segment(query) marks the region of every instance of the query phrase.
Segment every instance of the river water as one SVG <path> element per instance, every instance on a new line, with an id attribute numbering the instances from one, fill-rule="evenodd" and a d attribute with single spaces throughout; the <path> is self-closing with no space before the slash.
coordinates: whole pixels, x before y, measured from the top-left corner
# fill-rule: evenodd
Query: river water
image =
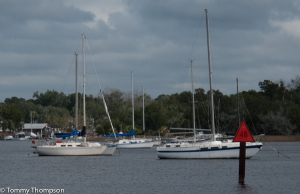
<path id="1" fill-rule="evenodd" d="M 238 184 L 238 178 L 239 160 L 235 159 L 197 160 L 164 160 L 158 159 L 156 152 L 156 146 L 151 149 L 121 150 L 117 150 L 113 156 L 90 156 L 40 157 L 36 154 L 33 154 L 33 150 L 29 141 L 0 141 L 0 171 L 1 175 L 0 182 L 0 193 L 26 193 L 24 189 L 28 189 L 27 193 L 49 193 L 54 191 L 68 194 L 83 193 L 87 194 L 118 193 L 136 193 L 140 194 L 153 193 L 169 194 L 180 193 L 261 193 L 286 193 L 284 194 L 300 193 L 300 142 L 282 143 L 272 143 L 264 144 L 262 149 L 251 159 L 246 160 L 246 170 L 245 185 Z M 278 154 L 278 151 L 283 154 Z"/>

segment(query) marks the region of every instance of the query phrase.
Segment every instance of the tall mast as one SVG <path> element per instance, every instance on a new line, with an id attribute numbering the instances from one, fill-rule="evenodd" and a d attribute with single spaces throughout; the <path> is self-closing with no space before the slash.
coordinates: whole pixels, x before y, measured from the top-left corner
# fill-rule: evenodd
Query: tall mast
<path id="1" fill-rule="evenodd" d="M 193 103 L 192 101 L 193 105 L 193 122 L 194 136 L 194 142 L 196 142 L 195 126 L 195 107 L 194 92 L 194 88 L 193 73 L 193 65 L 192 67 L 193 60 L 191 60 L 191 72 L 192 86 L 192 97 Z"/>
<path id="2" fill-rule="evenodd" d="M 206 21 L 207 35 L 207 39 L 208 55 L 209 72 L 210 87 L 211 103 L 211 125 L 213 133 L 213 141 L 217 140 L 215 138 L 215 132 L 214 115 L 214 108 L 213 97 L 212 80 L 211 62 L 210 50 L 210 46 L 209 31 L 209 24 L 208 15 L 208 11 L 209 10 L 205 9 L 206 15 Z"/>
<path id="3" fill-rule="evenodd" d="M 32 133 L 32 111 L 30 111 L 31 117 L 31 133 Z M 30 134 L 30 135 L 31 135 L 31 134 Z"/>
<path id="4" fill-rule="evenodd" d="M 76 78 L 75 83 L 76 81 L 75 90 L 76 88 L 75 99 L 76 99 L 75 102 L 75 129 L 79 130 L 78 129 L 78 54 L 75 53 L 76 59 L 76 69 L 75 74 L 76 72 L 75 80 Z"/>
<path id="5" fill-rule="evenodd" d="M 83 61 L 83 126 L 85 129 L 86 125 L 86 117 L 85 102 L 85 61 L 84 46 L 84 42 L 85 36 L 86 35 L 82 34 L 82 45 Z M 86 142 L 86 135 L 84 138 L 84 142 Z"/>
<path id="6" fill-rule="evenodd" d="M 143 88 L 143 125 L 144 139 L 145 137 L 145 123 L 144 110 L 144 85 Z"/>
<path id="7" fill-rule="evenodd" d="M 133 72 L 131 72 L 131 77 L 132 91 L 132 115 L 133 129 L 134 131 L 134 104 L 133 89 Z M 135 139 L 135 136 L 133 136 L 133 139 Z"/>
<path id="8" fill-rule="evenodd" d="M 238 113 L 239 125 L 240 127 L 240 118 L 239 105 L 239 96 L 238 83 L 238 78 L 236 78 L 237 82 L 237 109 Z"/>

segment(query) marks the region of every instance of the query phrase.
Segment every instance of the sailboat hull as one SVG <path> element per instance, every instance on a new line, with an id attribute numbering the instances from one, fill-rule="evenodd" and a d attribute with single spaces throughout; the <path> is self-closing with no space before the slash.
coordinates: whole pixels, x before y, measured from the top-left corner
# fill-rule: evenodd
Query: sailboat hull
<path id="1" fill-rule="evenodd" d="M 134 149 L 147 148 L 151 149 L 153 146 L 155 142 L 146 142 L 143 140 L 139 140 L 135 139 L 137 140 L 119 140 L 118 145 L 118 149 Z"/>
<path id="2" fill-rule="evenodd" d="M 239 143 L 221 143 L 218 145 L 209 145 L 209 143 L 183 143 L 179 144 L 177 143 L 175 144 L 168 144 L 157 148 L 157 154 L 160 159 L 231 159 L 235 159 L 239 158 Z M 262 147 L 262 143 L 258 142 L 253 143 L 246 143 L 246 158 L 250 158 L 254 156 Z"/>
<path id="3" fill-rule="evenodd" d="M 98 145 L 94 145 L 89 143 L 58 143 L 55 145 L 48 145 L 36 146 L 36 150 L 39 156 L 82 156 L 95 155 L 99 155 L 103 153 L 107 147 L 105 146 Z"/>
<path id="4" fill-rule="evenodd" d="M 101 153 L 101 155 L 106 156 L 112 156 L 114 153 L 117 147 L 117 144 L 107 144 L 106 146 L 108 147 L 105 149 L 103 153 Z"/>

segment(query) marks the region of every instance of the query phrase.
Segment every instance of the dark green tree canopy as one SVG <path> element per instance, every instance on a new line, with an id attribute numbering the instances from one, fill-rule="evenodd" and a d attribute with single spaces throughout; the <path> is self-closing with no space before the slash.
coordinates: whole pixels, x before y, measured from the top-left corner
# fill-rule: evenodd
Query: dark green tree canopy
<path id="1" fill-rule="evenodd" d="M 218 90 L 214 90 L 214 100 L 215 124 L 217 132 L 234 134 L 239 126 L 239 118 L 245 119 L 251 131 L 254 135 L 262 133 L 273 135 L 288 135 L 300 133 L 300 77 L 297 77 L 287 84 L 282 81 L 276 82 L 265 80 L 258 83 L 260 91 L 251 90 L 239 92 L 239 99 L 236 94 L 225 95 Z M 66 94 L 52 90 L 47 90 L 44 94 L 37 91 L 33 94 L 33 99 L 26 100 L 22 98 L 13 97 L 5 99 L 4 103 L 0 103 L 0 118 L 3 122 L 3 127 L 12 129 L 19 130 L 24 122 L 30 122 L 30 112 L 34 121 L 48 123 L 51 127 L 68 128 L 74 125 L 73 121 L 75 116 L 75 94 Z M 193 128 L 192 93 L 189 91 L 167 95 L 163 94 L 159 95 L 156 99 L 151 99 L 150 94 L 145 94 L 145 123 L 146 133 L 157 135 L 157 131 L 171 127 Z M 117 89 L 106 89 L 103 93 L 113 126 L 118 131 L 129 132 L 132 128 L 132 116 L 131 93 L 127 92 L 123 92 Z M 86 114 L 89 129 L 97 129 L 98 134 L 105 134 L 112 133 L 111 126 L 103 102 L 102 95 L 94 96 L 90 95 L 86 95 Z M 195 89 L 195 119 L 197 128 L 211 128 L 210 90 L 206 92 L 202 87 Z M 135 91 L 134 96 L 134 104 L 135 124 L 136 134 L 143 134 L 143 97 L 141 91 Z M 82 94 L 79 93 L 79 127 L 82 127 Z M 239 116 L 238 113 L 238 104 L 239 106 Z"/>

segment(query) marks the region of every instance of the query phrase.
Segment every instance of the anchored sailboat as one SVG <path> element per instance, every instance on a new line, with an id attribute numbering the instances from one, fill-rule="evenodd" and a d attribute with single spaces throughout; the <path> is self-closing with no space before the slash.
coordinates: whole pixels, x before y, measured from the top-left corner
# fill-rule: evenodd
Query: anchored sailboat
<path id="1" fill-rule="evenodd" d="M 212 76 L 210 56 L 209 28 L 208 21 L 208 11 L 209 10 L 205 9 L 206 13 L 206 20 L 207 38 L 208 54 L 209 72 L 210 82 L 211 114 L 212 138 L 212 140 L 200 142 L 193 142 L 169 143 L 157 148 L 157 154 L 160 159 L 204 159 L 227 158 L 239 158 L 239 150 L 240 144 L 236 143 L 231 140 L 216 141 L 214 119 L 213 89 L 212 88 Z M 262 142 L 246 142 L 246 158 L 250 158 L 254 156 L 259 150 L 262 146 Z"/>
<path id="2" fill-rule="evenodd" d="M 133 127 L 132 131 L 128 134 L 122 134 L 122 136 L 131 136 L 134 138 L 130 139 L 123 139 L 119 140 L 118 145 L 118 149 L 124 149 L 141 148 L 152 148 L 154 142 L 151 141 L 151 139 L 141 138 L 135 138 L 134 127 L 134 106 L 133 89 L 133 72 L 131 72 L 132 91 L 132 117 Z M 144 122 L 144 112 L 143 114 L 143 124 Z M 144 98 L 144 92 L 143 94 L 143 100 Z M 144 102 L 143 105 L 144 107 Z M 144 124 L 142 125 L 144 126 Z M 143 128 L 144 131 L 144 127 Z"/>
<path id="3" fill-rule="evenodd" d="M 70 141 L 64 142 L 58 141 L 53 144 L 48 143 L 50 144 L 39 145 L 35 146 L 36 150 L 36 151 L 39 155 L 40 156 L 78 156 L 99 155 L 101 154 L 108 148 L 105 144 L 104 146 L 99 143 L 95 142 L 86 142 L 86 136 L 84 133 L 83 136 L 84 142 L 78 142 Z M 85 132 L 86 125 L 85 110 L 85 70 L 84 47 L 84 42 L 85 36 L 86 35 L 82 34 L 82 41 L 83 63 L 83 113 L 84 125 L 82 131 L 83 132 Z M 78 109 L 77 80 L 77 54 L 75 54 L 76 56 L 76 115 L 75 120 L 76 120 L 75 124 L 76 126 L 75 130 L 72 132 L 72 136 L 76 137 L 78 133 L 77 128 L 77 124 L 78 118 L 77 113 Z"/>

